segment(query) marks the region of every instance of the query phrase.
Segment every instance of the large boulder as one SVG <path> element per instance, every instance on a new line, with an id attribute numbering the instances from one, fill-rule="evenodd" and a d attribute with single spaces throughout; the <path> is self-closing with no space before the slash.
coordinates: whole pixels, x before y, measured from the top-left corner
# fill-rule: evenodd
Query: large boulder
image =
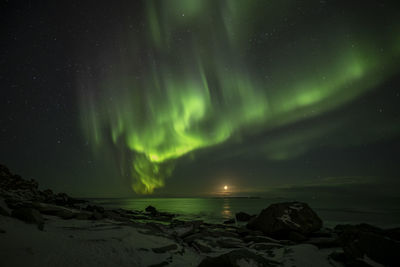
<path id="1" fill-rule="evenodd" d="M 283 203 L 271 204 L 269 207 L 265 209 L 254 219 L 247 224 L 248 229 L 258 230 L 269 236 L 279 239 L 291 239 L 291 237 L 300 235 L 306 236 L 313 232 L 318 231 L 322 226 L 322 221 L 318 216 L 306 203 L 296 202 L 287 202 Z"/>
<path id="2" fill-rule="evenodd" d="M 234 250 L 228 253 L 215 257 L 208 257 L 203 260 L 197 267 L 216 267 L 214 266 L 223 267 L 228 267 L 251 266 L 257 266 L 262 267 L 275 266 L 266 259 L 261 256 L 254 253 L 246 249 L 237 249 L 239 250 Z"/>

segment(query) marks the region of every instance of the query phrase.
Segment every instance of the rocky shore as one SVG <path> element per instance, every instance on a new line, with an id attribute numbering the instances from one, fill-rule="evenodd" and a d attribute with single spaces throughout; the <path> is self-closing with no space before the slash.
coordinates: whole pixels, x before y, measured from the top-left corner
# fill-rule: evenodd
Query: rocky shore
<path id="1" fill-rule="evenodd" d="M 399 266 L 398 255 L 400 248 L 400 228 L 392 229 L 381 229 L 368 224 L 352 225 L 338 225 L 333 229 L 324 228 L 322 220 L 318 216 L 306 203 L 296 202 L 277 203 L 265 208 L 257 216 L 239 212 L 233 219 L 220 224 L 211 224 L 201 221 L 184 221 L 176 219 L 174 214 L 159 211 L 154 207 L 149 206 L 143 211 L 136 211 L 120 209 L 107 209 L 89 202 L 71 197 L 64 193 L 55 193 L 50 190 L 39 191 L 37 182 L 33 180 L 26 180 L 12 173 L 4 166 L 0 165 L 0 266 L 192 266 L 360 266 Z"/>

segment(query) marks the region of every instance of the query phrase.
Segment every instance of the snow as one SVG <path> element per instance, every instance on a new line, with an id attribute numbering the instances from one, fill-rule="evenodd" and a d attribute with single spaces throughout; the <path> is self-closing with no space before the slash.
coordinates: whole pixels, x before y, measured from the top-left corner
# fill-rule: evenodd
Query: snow
<path id="1" fill-rule="evenodd" d="M 300 225 L 292 221 L 292 220 L 289 214 L 290 214 L 289 210 L 284 210 L 284 214 L 280 217 L 277 218 L 277 219 L 282 221 L 283 223 L 287 224 L 291 223 L 290 224 L 294 225 L 299 228 L 300 228 Z"/>
<path id="2" fill-rule="evenodd" d="M 190 233 L 195 229 L 194 222 L 173 227 L 169 227 L 159 224 L 153 228 L 162 230 L 151 230 L 154 222 L 145 224 L 138 222 L 120 222 L 109 219 L 91 220 L 80 220 L 74 219 L 64 220 L 55 216 L 43 215 L 45 222 L 43 231 L 38 230 L 36 225 L 27 223 L 8 216 L 0 216 L 0 230 L 4 230 L 5 234 L 0 232 L 0 254 L 1 266 L 57 266 L 61 267 L 68 266 L 148 266 L 163 263 L 169 263 L 168 266 L 197 266 L 207 256 L 215 257 L 239 248 L 246 249 L 258 255 L 279 266 L 288 266 L 307 267 L 342 266 L 328 259 L 328 251 L 323 251 L 312 245 L 306 244 L 291 246 L 286 246 L 273 239 L 264 237 L 269 243 L 262 243 L 270 246 L 264 249 L 255 249 L 255 242 L 245 243 L 227 230 L 213 228 L 206 231 L 213 235 L 204 235 L 197 233 L 198 236 L 194 239 L 195 243 L 210 248 L 212 252 L 199 252 L 178 237 Z M 257 266 L 257 262 L 252 259 L 243 258 L 237 261 L 238 266 L 247 267 Z M 177 248 L 163 253 L 156 253 L 152 249 L 166 246 L 176 244 Z M 290 218 L 290 208 L 279 219 L 286 223 L 296 224 Z M 9 212 L 9 210 L 0 197 L 0 205 Z M 364 262 L 373 262 L 368 257 L 364 257 Z"/>
<path id="3" fill-rule="evenodd" d="M 296 203 L 291 206 L 289 208 L 299 211 L 303 209 L 303 207 L 300 203 Z"/>
<path id="4" fill-rule="evenodd" d="M 202 259 L 196 252 L 186 247 L 183 252 L 182 246 L 178 244 L 178 250 L 159 254 L 152 252 L 151 248 L 162 247 L 175 242 L 172 240 L 164 237 L 140 233 L 142 229 L 133 227 L 129 225 L 108 220 L 95 221 L 81 220 L 64 220 L 51 216 L 45 216 L 46 220 L 44 231 L 39 231 L 35 225 L 25 223 L 9 217 L 0 216 L 0 228 L 7 232 L 0 234 L 0 257 L 2 261 L 2 266 L 96 266 L 146 266 L 161 263 L 171 257 L 175 266 L 197 266 Z"/>
<path id="5" fill-rule="evenodd" d="M 364 254 L 363 258 L 361 260 L 363 261 L 372 267 L 384 267 L 384 265 L 378 263 L 371 259 L 366 255 Z"/>

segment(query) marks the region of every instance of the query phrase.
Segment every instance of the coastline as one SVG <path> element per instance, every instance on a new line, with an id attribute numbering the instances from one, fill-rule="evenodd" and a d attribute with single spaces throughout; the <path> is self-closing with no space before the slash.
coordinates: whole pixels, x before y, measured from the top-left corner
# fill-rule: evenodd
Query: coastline
<path id="1" fill-rule="evenodd" d="M 6 167 L 0 165 L 0 257 L 6 266 L 172 266 L 240 266 L 357 266 L 393 266 L 399 250 L 400 229 L 382 229 L 365 224 L 357 225 L 339 225 L 334 228 L 323 228 L 321 219 L 305 203 L 295 202 L 274 204 L 264 210 L 257 216 L 253 218 L 246 215 L 236 216 L 236 220 L 243 220 L 240 226 L 235 226 L 232 221 L 225 224 L 213 224 L 202 221 L 184 221 L 176 219 L 176 214 L 161 212 L 150 206 L 144 211 L 139 211 L 120 209 L 108 209 L 83 200 L 71 198 L 64 193 L 55 194 L 51 190 L 39 191 L 37 182 L 23 179 L 17 175 L 12 174 Z M 264 213 L 282 211 L 283 216 L 265 218 Z M 274 229 L 269 225 L 271 218 L 275 224 L 281 222 L 278 228 Z M 304 222 L 312 222 L 311 226 Z"/>

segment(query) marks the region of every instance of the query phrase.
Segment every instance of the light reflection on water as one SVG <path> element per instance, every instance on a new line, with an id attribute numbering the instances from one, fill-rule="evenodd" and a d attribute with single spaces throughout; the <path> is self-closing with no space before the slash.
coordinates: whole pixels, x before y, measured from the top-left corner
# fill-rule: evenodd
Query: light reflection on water
<path id="1" fill-rule="evenodd" d="M 92 199 L 91 201 L 109 208 L 122 208 L 130 210 L 144 210 L 149 204 L 155 207 L 160 211 L 178 214 L 178 219 L 195 220 L 202 220 L 212 223 L 221 223 L 226 220 L 234 217 L 236 213 L 242 211 L 251 214 L 259 214 L 261 210 L 273 203 L 288 201 L 281 199 L 253 198 L 128 198 L 122 199 Z M 398 205 L 395 206 L 386 204 L 382 205 L 378 203 L 374 206 L 369 203 L 354 204 L 354 201 L 343 204 L 331 203 L 311 200 L 306 202 L 314 209 L 324 222 L 326 226 L 333 226 L 340 223 L 359 223 L 363 222 L 372 224 L 383 227 L 395 227 L 400 226 L 400 210 Z"/>
<path id="2" fill-rule="evenodd" d="M 233 216 L 231 209 L 230 203 L 230 199 L 228 198 L 224 198 L 223 201 L 223 207 L 221 212 L 222 218 L 227 219 L 232 218 Z"/>

